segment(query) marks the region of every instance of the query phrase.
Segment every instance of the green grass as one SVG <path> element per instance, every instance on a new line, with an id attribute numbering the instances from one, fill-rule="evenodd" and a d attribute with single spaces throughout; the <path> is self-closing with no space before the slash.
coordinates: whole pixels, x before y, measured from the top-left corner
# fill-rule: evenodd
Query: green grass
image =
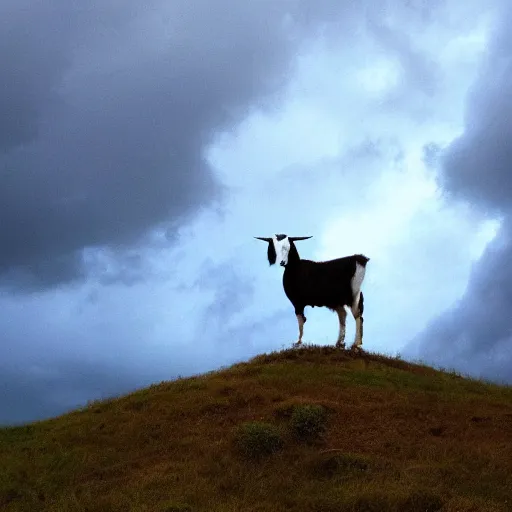
<path id="1" fill-rule="evenodd" d="M 357 355 L 329 347 L 308 347 L 261 355 L 248 362 L 202 376 L 160 383 L 118 399 L 90 403 L 87 407 L 50 420 L 19 427 L 0 429 L 0 511 L 160 511 L 164 512 L 225 511 L 415 511 L 471 512 L 512 510 L 512 388 L 490 384 L 376 354 Z"/>

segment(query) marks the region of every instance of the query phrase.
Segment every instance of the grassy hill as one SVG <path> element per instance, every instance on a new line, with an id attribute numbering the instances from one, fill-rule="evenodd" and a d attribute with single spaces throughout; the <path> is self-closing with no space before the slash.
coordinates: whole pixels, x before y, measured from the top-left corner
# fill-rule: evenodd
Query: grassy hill
<path id="1" fill-rule="evenodd" d="M 411 511 L 512 511 L 512 388 L 492 385 L 369 353 L 357 355 L 327 347 L 310 347 L 269 354 L 218 372 L 156 385 L 121 398 L 91 404 L 85 408 L 50 420 L 19 427 L 0 429 L 0 511 L 156 511 L 160 512 L 211 511 L 319 511 Z"/>

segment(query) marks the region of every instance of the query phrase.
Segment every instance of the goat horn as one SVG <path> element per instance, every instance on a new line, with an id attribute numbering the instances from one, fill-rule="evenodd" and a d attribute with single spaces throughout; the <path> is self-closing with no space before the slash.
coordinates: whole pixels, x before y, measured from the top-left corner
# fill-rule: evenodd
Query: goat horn
<path id="1" fill-rule="evenodd" d="M 306 236 L 304 237 L 289 237 L 289 240 L 292 241 L 296 241 L 305 240 L 313 237 L 311 236 Z"/>
<path id="2" fill-rule="evenodd" d="M 264 241 L 269 242 L 273 241 L 272 240 L 271 236 L 270 238 L 260 237 L 254 237 L 254 238 Z"/>

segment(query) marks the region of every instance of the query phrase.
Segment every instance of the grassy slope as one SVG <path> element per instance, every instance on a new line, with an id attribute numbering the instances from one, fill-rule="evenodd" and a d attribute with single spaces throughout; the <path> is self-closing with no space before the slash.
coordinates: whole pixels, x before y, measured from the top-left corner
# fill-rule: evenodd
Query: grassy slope
<path id="1" fill-rule="evenodd" d="M 355 355 L 327 347 L 312 347 L 260 356 L 251 361 L 208 375 L 159 384 L 122 398 L 97 403 L 58 418 L 22 427 L 0 429 L 0 510 L 13 511 L 248 511 L 464 511 L 512 511 L 512 388 L 491 385 L 372 354 Z M 284 441 L 282 450 L 259 461 L 244 460 L 233 448 L 233 430 L 238 424 L 254 420 L 268 421 L 282 429 Z M 287 411 L 295 403 L 321 404 L 329 410 L 325 438 L 313 444 L 302 443 L 289 434 Z"/>

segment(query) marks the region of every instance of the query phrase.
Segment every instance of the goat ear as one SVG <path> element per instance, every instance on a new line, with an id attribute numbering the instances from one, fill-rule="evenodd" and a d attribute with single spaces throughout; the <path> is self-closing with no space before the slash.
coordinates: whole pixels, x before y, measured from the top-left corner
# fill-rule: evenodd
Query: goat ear
<path id="1" fill-rule="evenodd" d="M 297 241 L 304 240 L 312 238 L 312 236 L 307 236 L 303 237 L 289 237 L 289 240 L 294 242 Z"/>
<path id="2" fill-rule="evenodd" d="M 268 248 L 267 253 L 269 264 L 270 266 L 275 264 L 277 255 L 276 254 L 274 243 L 272 239 L 270 239 L 268 244 Z"/>
<path id="3" fill-rule="evenodd" d="M 268 248 L 267 253 L 269 264 L 270 265 L 271 265 L 275 264 L 277 256 L 275 250 L 273 238 L 269 237 L 253 237 L 255 238 L 264 241 L 268 242 Z"/>

